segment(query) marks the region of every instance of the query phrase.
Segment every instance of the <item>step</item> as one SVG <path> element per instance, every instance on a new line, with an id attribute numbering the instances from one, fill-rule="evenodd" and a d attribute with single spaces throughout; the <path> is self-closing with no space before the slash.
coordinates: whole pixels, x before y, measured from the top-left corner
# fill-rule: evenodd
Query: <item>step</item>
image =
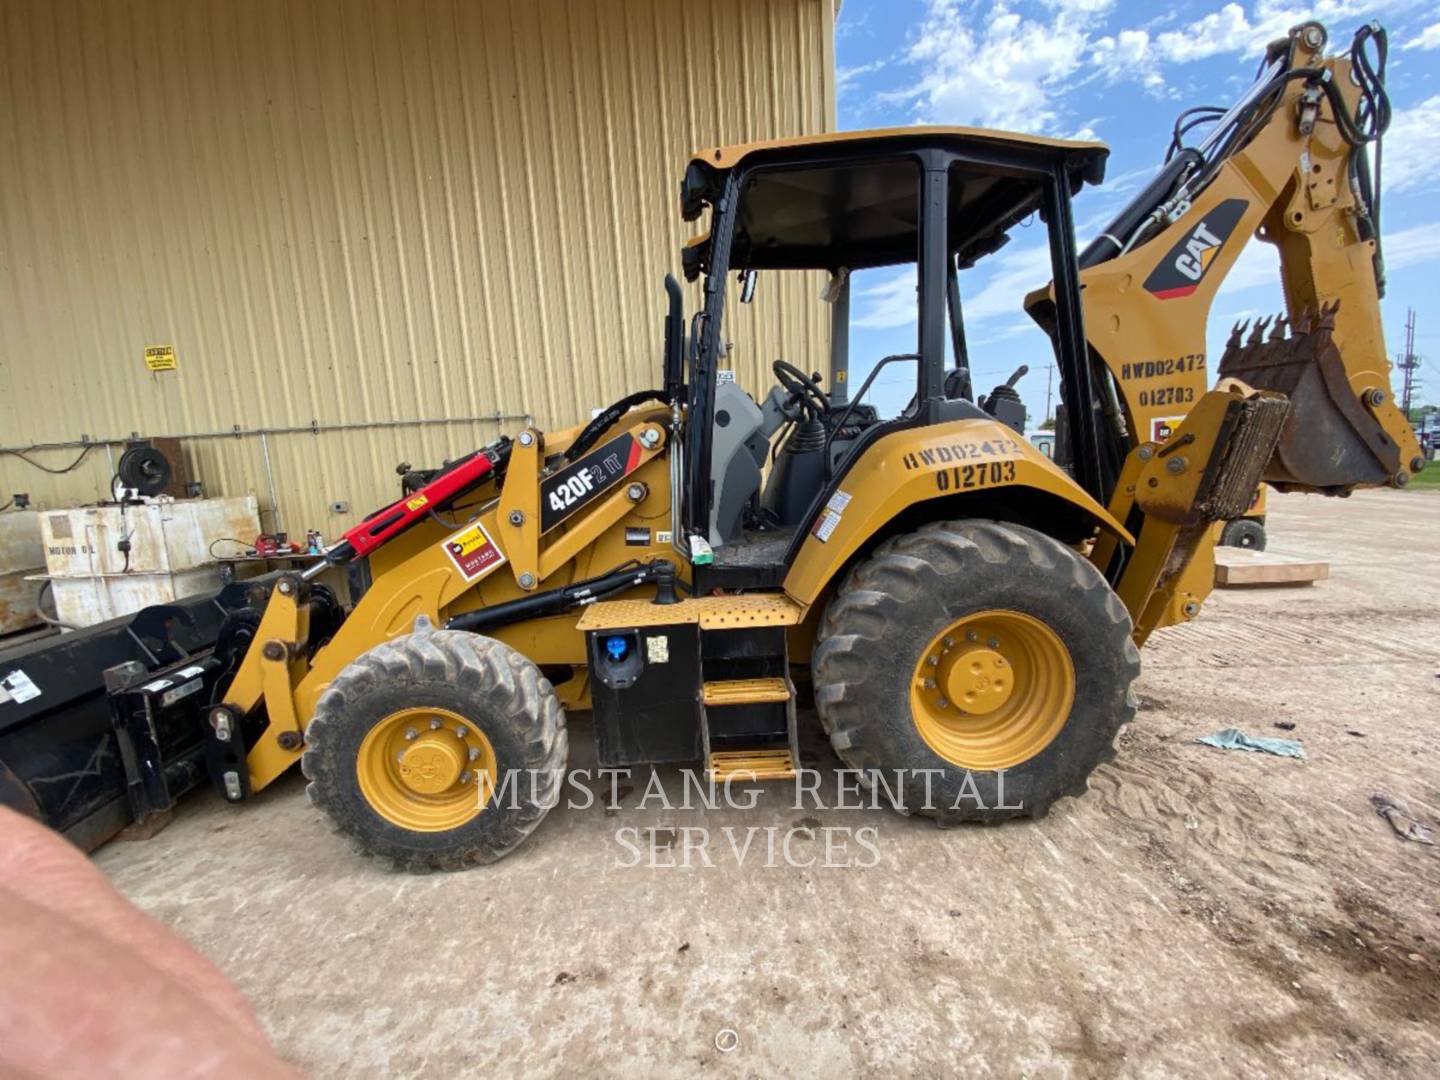
<path id="1" fill-rule="evenodd" d="M 730 777 L 738 779 L 759 781 L 792 779 L 796 774 L 794 758 L 790 749 L 723 751 L 712 752 L 709 756 L 708 779 L 723 782 Z"/>
<path id="2" fill-rule="evenodd" d="M 686 598 L 674 604 L 656 604 L 648 600 L 627 600 L 598 601 L 587 606 L 577 623 L 578 630 L 632 629 L 663 625 L 697 624 L 704 630 L 744 629 L 754 627 L 798 625 L 803 619 L 807 610 L 779 592 Z"/>
<path id="3" fill-rule="evenodd" d="M 790 690 L 785 679 L 774 677 L 708 681 L 703 684 L 703 701 L 706 706 L 723 706 L 758 703 L 783 702 L 790 700 Z"/>

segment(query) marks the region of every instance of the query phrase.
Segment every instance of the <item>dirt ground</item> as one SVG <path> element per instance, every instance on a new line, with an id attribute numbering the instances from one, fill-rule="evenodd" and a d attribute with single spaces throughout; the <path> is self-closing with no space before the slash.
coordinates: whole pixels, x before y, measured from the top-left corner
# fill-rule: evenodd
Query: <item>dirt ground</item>
<path id="1" fill-rule="evenodd" d="M 1271 547 L 1330 560 L 1333 578 L 1314 587 L 1216 592 L 1195 624 L 1162 632 L 1144 653 L 1141 711 L 1085 797 L 1063 801 L 1044 822 L 944 830 L 888 812 L 795 809 L 792 791 L 772 792 L 751 811 L 638 809 L 639 789 L 617 811 L 556 809 L 524 847 L 499 865 L 458 874 L 405 877 L 352 854 L 307 802 L 295 777 L 236 810 L 207 794 L 187 801 L 173 825 L 150 842 L 109 845 L 97 861 L 123 891 L 211 955 L 253 1000 L 282 1054 L 315 1073 L 449 1074 L 495 1067 L 527 1074 L 841 1075 L 879 1067 L 900 1075 L 1049 1076 L 1167 1072 L 1325 1076 L 1440 1076 L 1440 849 L 1400 840 L 1369 804 L 1378 791 L 1440 828 L 1440 493 L 1370 493 L 1344 501 L 1298 496 L 1272 498 Z M 654 830 L 661 862 L 679 862 L 684 827 L 773 827 L 799 864 L 823 853 L 825 826 L 873 826 L 877 865 L 794 867 L 752 851 L 743 863 L 711 844 L 711 866 L 636 866 L 617 829 Z M 1305 761 L 1212 749 L 1193 740 L 1227 726 L 1302 740 Z M 836 768 L 812 717 L 807 726 L 808 765 Z M 592 763 L 588 723 L 572 724 L 572 760 Z M 714 1045 L 724 1028 L 739 1038 L 729 1054 Z M 876 861 L 851 842 L 852 861 Z"/>

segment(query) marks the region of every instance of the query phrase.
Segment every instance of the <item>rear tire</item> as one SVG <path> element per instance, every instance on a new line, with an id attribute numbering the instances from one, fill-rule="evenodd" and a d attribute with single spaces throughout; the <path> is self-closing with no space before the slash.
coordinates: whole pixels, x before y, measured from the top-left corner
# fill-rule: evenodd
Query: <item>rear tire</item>
<path id="1" fill-rule="evenodd" d="M 386 858 L 404 870 L 458 869 L 497 860 L 518 846 L 538 825 L 556 799 L 569 753 L 565 716 L 551 686 L 533 663 L 505 644 L 479 635 L 455 631 L 422 631 L 378 645 L 351 662 L 326 689 L 305 732 L 306 748 L 302 761 L 310 798 L 362 852 Z M 406 765 L 404 755 L 418 752 L 419 759 Z M 481 791 L 488 789 L 491 796 L 481 805 Z"/>
<path id="2" fill-rule="evenodd" d="M 1083 793 L 1094 768 L 1114 757 L 1114 736 L 1135 714 L 1129 689 L 1141 666 L 1128 613 L 1098 571 L 1075 551 L 1032 529 L 993 521 L 935 523 L 887 541 L 850 573 L 825 611 L 813 660 L 818 714 L 839 757 L 864 776 L 878 771 L 902 811 L 934 818 L 942 824 L 1043 816 L 1061 796 Z M 977 684 L 979 699 L 967 713 L 948 700 L 935 709 L 937 695 L 964 688 L 943 678 L 958 663 L 954 650 L 998 664 L 1010 683 L 987 706 L 985 678 Z M 924 689 L 929 671 L 941 678 L 943 686 Z M 932 770 L 928 803 L 921 770 Z M 1010 714 L 1017 717 L 1012 738 L 1004 727 Z M 903 793 L 896 789 L 896 770 L 903 770 Z M 990 631 L 988 626 L 1009 626 L 1016 632 Z"/>
<path id="3" fill-rule="evenodd" d="M 1218 546 L 1236 547 L 1259 551 L 1265 551 L 1267 539 L 1265 528 L 1260 522 L 1252 518 L 1240 518 L 1229 521 L 1222 530 Z"/>

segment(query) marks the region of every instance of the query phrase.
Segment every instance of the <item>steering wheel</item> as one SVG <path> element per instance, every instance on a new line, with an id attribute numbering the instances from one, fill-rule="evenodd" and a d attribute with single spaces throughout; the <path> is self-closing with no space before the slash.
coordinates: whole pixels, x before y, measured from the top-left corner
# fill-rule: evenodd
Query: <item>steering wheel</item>
<path id="1" fill-rule="evenodd" d="M 772 372 L 782 388 L 790 394 L 789 406 L 797 405 L 813 418 L 829 413 L 831 406 L 830 400 L 824 391 L 820 388 L 818 376 L 808 376 L 793 365 L 783 360 L 776 360 L 772 365 Z"/>

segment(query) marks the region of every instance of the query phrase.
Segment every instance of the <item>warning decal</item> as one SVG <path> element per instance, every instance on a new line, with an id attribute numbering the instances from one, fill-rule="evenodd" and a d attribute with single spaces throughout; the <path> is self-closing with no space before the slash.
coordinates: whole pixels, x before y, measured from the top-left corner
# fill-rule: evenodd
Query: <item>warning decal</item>
<path id="1" fill-rule="evenodd" d="M 177 362 L 173 345 L 146 347 L 144 351 L 144 359 L 148 370 L 152 372 L 177 370 Z"/>
<path id="2" fill-rule="evenodd" d="M 1182 421 L 1184 420 L 1184 416 L 1171 416 L 1167 417 L 1158 417 L 1151 420 L 1151 442 L 1163 443 L 1168 440 Z"/>
<path id="3" fill-rule="evenodd" d="M 843 512 L 850 502 L 852 497 L 849 493 L 837 489 L 832 495 L 824 508 L 811 527 L 811 534 L 818 540 L 823 543 L 829 539 L 840 522 Z"/>
<path id="4" fill-rule="evenodd" d="M 446 553 L 467 582 L 472 582 L 484 576 L 505 562 L 506 558 L 483 527 L 478 522 L 456 533 L 443 542 Z"/>
<path id="5" fill-rule="evenodd" d="M 0 703 L 11 701 L 18 703 L 23 703 L 40 696 L 42 692 L 23 670 L 14 669 L 0 679 Z"/>

